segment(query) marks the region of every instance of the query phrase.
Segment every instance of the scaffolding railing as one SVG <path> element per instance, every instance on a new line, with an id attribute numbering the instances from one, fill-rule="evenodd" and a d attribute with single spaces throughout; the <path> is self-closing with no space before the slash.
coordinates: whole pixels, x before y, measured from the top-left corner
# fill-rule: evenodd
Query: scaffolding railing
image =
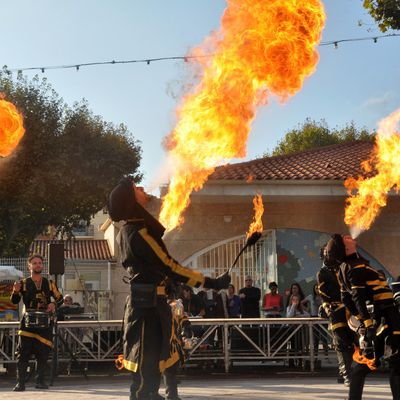
<path id="1" fill-rule="evenodd" d="M 217 362 L 228 372 L 233 364 L 248 361 L 258 362 L 275 361 L 281 361 L 314 371 L 317 359 L 324 353 L 324 357 L 333 357 L 332 337 L 328 328 L 328 321 L 318 318 L 256 318 L 252 319 L 190 319 L 196 338 L 187 350 L 187 362 L 194 365 L 204 362 Z M 113 362 L 122 351 L 121 338 L 121 320 L 111 320 L 109 321 L 64 321 L 58 323 L 58 334 L 63 338 L 58 347 L 58 361 L 63 362 L 71 361 L 70 350 L 79 362 Z M 0 364 L 16 363 L 15 353 L 17 345 L 18 322 L 0 322 Z M 66 343 L 69 349 L 62 343 Z"/>

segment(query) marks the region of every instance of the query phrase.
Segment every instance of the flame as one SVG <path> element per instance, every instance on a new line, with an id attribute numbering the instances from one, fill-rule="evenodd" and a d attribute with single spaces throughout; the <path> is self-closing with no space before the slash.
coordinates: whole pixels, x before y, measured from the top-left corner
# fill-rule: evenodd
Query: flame
<path id="1" fill-rule="evenodd" d="M 178 123 L 165 142 L 174 168 L 167 195 L 163 199 L 160 220 L 169 231 L 183 222 L 182 213 L 189 204 L 189 196 L 193 190 L 200 190 L 216 166 L 232 158 L 243 158 L 246 154 L 246 145 L 251 123 L 254 119 L 257 106 L 265 104 L 270 93 L 274 94 L 285 100 L 300 90 L 305 78 L 314 72 L 319 58 L 315 48 L 320 39 L 325 20 L 323 5 L 320 0 L 229 0 L 221 22 L 221 28 L 206 39 L 202 46 L 193 50 L 191 56 L 197 56 L 196 66 L 200 69 L 201 80 L 191 93 L 186 95 L 178 111 Z"/>
<path id="2" fill-rule="evenodd" d="M 253 202 L 253 208 L 255 212 L 254 219 L 253 217 L 253 222 L 250 224 L 248 232 L 246 234 L 246 238 L 248 238 L 255 232 L 263 233 L 263 228 L 262 217 L 264 212 L 264 208 L 262 200 L 262 194 L 258 194 L 254 197 Z"/>
<path id="3" fill-rule="evenodd" d="M 254 175 L 250 174 L 249 174 L 246 179 L 246 183 L 252 183 L 254 180 Z"/>
<path id="4" fill-rule="evenodd" d="M 350 232 L 354 238 L 363 231 L 368 230 L 380 211 L 386 204 L 389 191 L 395 187 L 397 192 L 400 187 L 400 132 L 395 129 L 400 120 L 400 108 L 391 114 L 386 118 L 380 121 L 373 151 L 369 160 L 368 160 L 361 165 L 365 172 L 369 172 L 374 168 L 377 172 L 375 176 L 368 178 L 358 177 L 357 179 L 349 178 L 345 182 L 349 197 L 346 201 L 345 218 L 345 222 L 350 228 Z"/>
<path id="5" fill-rule="evenodd" d="M 374 358 L 369 358 L 362 354 L 362 353 L 359 347 L 355 347 L 354 352 L 352 357 L 355 362 L 359 364 L 366 364 L 371 371 L 377 370 L 376 359 Z"/>
<path id="6" fill-rule="evenodd" d="M 18 112 L 17 108 L 11 103 L 3 99 L 0 99 L 0 156 L 5 157 L 9 156 L 14 150 L 23 136 L 25 132 L 23 125 L 23 119 L 22 115 Z"/>

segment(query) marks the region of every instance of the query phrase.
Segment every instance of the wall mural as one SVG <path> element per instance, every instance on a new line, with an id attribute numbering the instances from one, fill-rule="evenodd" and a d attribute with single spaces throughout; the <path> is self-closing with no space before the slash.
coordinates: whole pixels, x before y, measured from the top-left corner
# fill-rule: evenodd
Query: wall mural
<path id="1" fill-rule="evenodd" d="M 330 239 L 330 234 L 326 233 L 299 229 L 276 229 L 276 243 L 277 263 L 278 281 L 279 293 L 286 294 L 293 282 L 299 283 L 303 291 L 306 296 L 311 293 L 313 287 L 316 282 L 316 275 L 321 266 L 320 253 L 320 248 Z M 393 278 L 380 263 L 365 251 L 359 248 L 359 254 L 369 260 L 371 265 L 378 269 L 382 269 L 390 282 Z"/>

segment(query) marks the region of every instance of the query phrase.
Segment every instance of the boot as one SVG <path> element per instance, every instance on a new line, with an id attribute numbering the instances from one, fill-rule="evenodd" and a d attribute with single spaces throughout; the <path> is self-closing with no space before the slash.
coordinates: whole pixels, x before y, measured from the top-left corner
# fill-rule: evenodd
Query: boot
<path id="1" fill-rule="evenodd" d="M 37 372 L 36 383 L 35 388 L 38 389 L 46 390 L 50 388 L 49 387 L 45 382 L 45 373 L 47 365 L 47 362 L 39 361 L 37 363 Z"/>
<path id="2" fill-rule="evenodd" d="M 400 400 L 400 375 L 391 374 L 390 379 L 390 385 L 393 398 L 393 400 Z"/>
<path id="3" fill-rule="evenodd" d="M 340 357 L 337 358 L 340 360 L 339 368 L 339 372 L 343 379 L 343 383 L 348 387 L 350 386 L 351 374 L 352 357 L 352 353 L 345 351 L 346 352 L 341 352 Z"/>
<path id="4" fill-rule="evenodd" d="M 13 391 L 25 391 L 26 374 L 28 365 L 27 363 L 18 362 L 17 367 L 17 383 L 13 389 Z"/>

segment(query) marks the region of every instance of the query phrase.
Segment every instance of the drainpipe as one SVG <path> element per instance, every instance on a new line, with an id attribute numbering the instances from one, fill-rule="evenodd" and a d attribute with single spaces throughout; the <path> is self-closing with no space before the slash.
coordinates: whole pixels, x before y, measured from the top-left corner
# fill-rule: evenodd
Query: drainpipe
<path id="1" fill-rule="evenodd" d="M 111 261 L 108 261 L 107 268 L 108 266 L 107 270 L 108 274 L 107 277 L 107 290 L 110 291 L 111 291 Z"/>

